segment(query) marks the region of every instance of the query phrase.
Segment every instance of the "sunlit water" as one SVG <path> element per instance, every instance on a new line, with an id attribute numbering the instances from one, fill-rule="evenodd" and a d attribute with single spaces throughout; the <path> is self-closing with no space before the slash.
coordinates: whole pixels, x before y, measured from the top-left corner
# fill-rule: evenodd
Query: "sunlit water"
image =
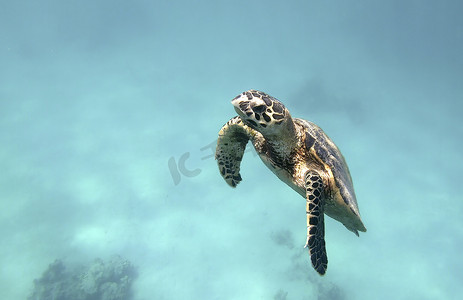
<path id="1" fill-rule="evenodd" d="M 463 36 L 462 5 L 455 1 L 428 2 L 414 1 L 338 1 L 323 4 L 315 1 L 11 1 L 0 4 L 0 224 L 0 299 L 26 299 L 49 264 L 58 258 L 72 265 L 121 254 L 139 269 L 132 287 L 134 299 L 458 299 L 462 293 L 463 200 L 461 179 L 463 124 L 461 116 L 463 109 Z M 321 278 L 312 270 L 304 245 L 306 231 L 305 200 L 277 179 L 251 150 L 242 161 L 242 183 L 235 189 L 229 188 L 220 176 L 212 155 L 219 128 L 235 114 L 230 99 L 250 88 L 262 90 L 282 100 L 294 116 L 317 122 L 340 147 L 350 166 L 362 218 L 368 230 L 358 238 L 333 219 L 326 219 L 326 239 L 329 263 L 327 275 Z"/>

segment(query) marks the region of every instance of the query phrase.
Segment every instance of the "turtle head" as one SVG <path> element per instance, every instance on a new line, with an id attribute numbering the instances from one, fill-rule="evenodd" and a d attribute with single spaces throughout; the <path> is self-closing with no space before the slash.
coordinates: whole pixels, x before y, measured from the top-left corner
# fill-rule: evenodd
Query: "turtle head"
<path id="1" fill-rule="evenodd" d="M 250 90 L 240 94 L 231 101 L 236 111 L 244 123 L 248 126 L 258 131 L 265 136 L 278 135 L 287 130 L 294 130 L 293 123 L 289 112 L 281 102 L 275 98 L 263 92 L 254 90 Z"/>

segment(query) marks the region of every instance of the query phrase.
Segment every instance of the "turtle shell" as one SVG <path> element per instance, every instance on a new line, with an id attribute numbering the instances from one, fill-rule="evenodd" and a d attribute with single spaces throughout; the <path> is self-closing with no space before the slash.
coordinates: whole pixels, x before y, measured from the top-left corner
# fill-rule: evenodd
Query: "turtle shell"
<path id="1" fill-rule="evenodd" d="M 312 148 L 317 156 L 331 171 L 336 188 L 334 195 L 339 195 L 343 201 L 335 201 L 339 204 L 348 206 L 351 212 L 357 217 L 359 222 L 356 222 L 355 228 L 349 228 L 345 222 L 343 222 L 348 228 L 356 233 L 355 230 L 366 231 L 360 219 L 359 211 L 352 180 L 347 164 L 342 154 L 338 148 L 330 138 L 325 133 L 320 127 L 313 123 L 302 119 L 294 118 L 293 121 L 301 126 L 305 129 L 305 145 L 308 151 Z M 339 219 L 337 215 L 332 217 Z M 340 199 L 333 199 L 336 200 L 342 200 Z"/>

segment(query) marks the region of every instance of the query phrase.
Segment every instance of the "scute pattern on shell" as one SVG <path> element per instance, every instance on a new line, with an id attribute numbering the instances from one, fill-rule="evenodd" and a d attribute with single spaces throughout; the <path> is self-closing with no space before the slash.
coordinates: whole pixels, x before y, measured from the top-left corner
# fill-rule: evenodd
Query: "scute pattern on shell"
<path id="1" fill-rule="evenodd" d="M 356 207 L 357 205 L 355 194 L 353 191 L 352 181 L 348 166 L 343 156 L 338 148 L 331 140 L 327 138 L 326 134 L 322 131 L 320 127 L 313 123 L 302 119 L 294 118 L 294 122 L 298 123 L 306 129 L 305 143 L 307 148 L 313 147 L 320 159 L 329 166 L 333 174 L 337 186 L 340 191 L 342 197 L 345 204 L 350 205 L 351 200 Z"/>

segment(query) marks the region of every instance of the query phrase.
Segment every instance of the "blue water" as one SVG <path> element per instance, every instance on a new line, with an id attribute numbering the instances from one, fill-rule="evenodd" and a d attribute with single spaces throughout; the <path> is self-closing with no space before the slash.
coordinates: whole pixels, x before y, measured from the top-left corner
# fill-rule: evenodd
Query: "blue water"
<path id="1" fill-rule="evenodd" d="M 463 6 L 460 1 L 145 1 L 3 1 L 0 5 L 0 299 L 26 299 L 34 287 L 33 283 L 56 258 L 73 264 L 117 254 L 129 259 L 139 270 L 133 285 L 133 299 L 459 299 L 463 291 L 463 225 L 462 170 L 463 108 Z M 351 169 L 362 218 L 368 230 L 358 238 L 333 219 L 326 219 L 326 239 L 329 263 L 326 276 L 317 276 L 303 247 L 306 233 L 305 200 L 277 179 L 251 150 L 246 153 L 242 165 L 243 182 L 235 189 L 229 188 L 220 176 L 212 155 L 219 128 L 236 113 L 229 101 L 243 91 L 253 88 L 264 91 L 284 102 L 293 116 L 310 120 L 321 126 L 341 149 Z"/>

